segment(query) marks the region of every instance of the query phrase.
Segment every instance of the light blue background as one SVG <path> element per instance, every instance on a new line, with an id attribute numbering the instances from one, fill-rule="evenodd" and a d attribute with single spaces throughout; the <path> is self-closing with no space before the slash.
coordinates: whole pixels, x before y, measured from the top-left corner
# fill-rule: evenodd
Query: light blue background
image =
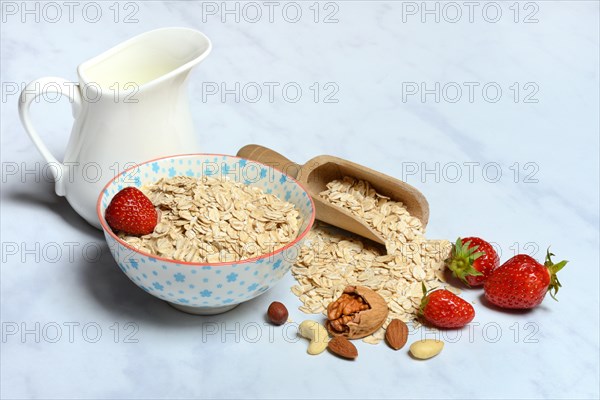
<path id="1" fill-rule="evenodd" d="M 497 23 L 486 22 L 482 14 L 485 2 L 475 9 L 472 24 L 464 7 L 459 22 L 447 7 L 437 23 L 428 13 L 421 22 L 421 3 L 341 1 L 328 8 L 319 3 L 319 22 L 314 22 L 313 2 L 299 3 L 303 13 L 299 23 L 287 23 L 277 7 L 272 24 L 265 15 L 256 24 L 243 20 L 255 16 L 248 8 L 238 23 L 205 13 L 200 2 L 151 2 L 138 4 L 137 23 L 123 23 L 124 14 L 137 10 L 121 3 L 118 23 L 109 2 L 99 2 L 104 16 L 96 23 L 85 22 L 78 7 L 72 24 L 65 15 L 56 23 L 4 14 L 1 43 L 3 96 L 1 117 L 2 179 L 1 228 L 3 246 L 16 245 L 17 255 L 3 249 L 0 308 L 4 334 L 16 326 L 37 329 L 41 337 L 13 335 L 2 338 L 0 395 L 5 398 L 163 398 L 168 397 L 361 398 L 599 398 L 598 293 L 599 204 L 598 1 L 539 1 L 530 6 L 520 3 L 517 23 L 512 2 L 500 4 L 502 15 Z M 427 362 L 415 362 L 402 351 L 357 342 L 360 358 L 353 364 L 325 354 L 313 358 L 305 354 L 306 342 L 295 340 L 293 326 L 287 331 L 264 326 L 263 313 L 273 299 L 286 303 L 295 324 L 308 317 L 296 309 L 301 303 L 288 291 L 294 280 L 289 274 L 275 289 L 225 315 L 201 318 L 182 314 L 137 288 L 112 261 L 100 232 L 85 224 L 53 190 L 51 182 L 19 173 L 44 163 L 20 126 L 13 88 L 45 74 L 75 80 L 77 64 L 136 34 L 162 26 L 186 26 L 200 29 L 213 40 L 213 53 L 192 73 L 190 87 L 193 113 L 202 151 L 232 154 L 247 143 L 265 144 L 301 163 L 319 154 L 334 154 L 408 181 L 426 194 L 432 211 L 427 237 L 453 239 L 460 235 L 480 235 L 498 244 L 504 261 L 516 250 L 535 250 L 540 260 L 547 246 L 570 263 L 559 276 L 563 284 L 558 303 L 547 298 L 539 309 L 525 313 L 497 312 L 480 303 L 481 291 L 468 290 L 462 295 L 475 303 L 477 325 L 443 335 L 447 343 L 442 355 Z M 34 119 L 53 152 L 62 157 L 71 125 L 69 107 L 65 100 L 55 104 L 34 104 Z M 241 87 L 250 82 L 297 83 L 304 93 L 296 104 L 289 101 L 277 89 L 271 103 L 265 92 L 259 101 L 207 95 L 203 88 L 224 82 L 231 89 L 237 81 Z M 437 103 L 433 95 L 409 97 L 403 89 L 423 82 L 429 89 L 455 82 L 465 90 L 464 81 L 479 85 L 471 103 L 466 93 L 453 104 L 452 83 Z M 480 90 L 487 82 L 502 88 L 502 96 L 494 103 L 483 97 Z M 82 326 L 93 322 L 103 330 L 97 343 L 86 342 L 95 336 L 94 325 L 83 335 Z M 325 103 L 323 96 L 337 87 L 336 103 Z M 524 97 L 537 87 L 536 103 L 526 103 Z M 338 23 L 323 23 L 324 14 L 334 12 Z M 53 344 L 55 324 L 62 326 L 62 337 Z M 135 325 L 137 343 L 124 343 Z M 321 91 L 316 103 L 311 86 L 316 82 Z M 516 82 L 521 90 L 516 103 L 511 86 Z M 66 324 L 75 322 L 72 344 Z M 103 250 L 99 261 L 94 262 L 97 245 Z M 523 23 L 529 14 L 538 22 Z M 434 333 L 419 331 L 412 338 Z M 67 251 L 75 241 L 73 257 Z M 438 168 L 439 174 L 421 172 Z M 462 175 L 455 180 L 457 164 Z M 7 172 L 16 165 L 16 176 Z"/>

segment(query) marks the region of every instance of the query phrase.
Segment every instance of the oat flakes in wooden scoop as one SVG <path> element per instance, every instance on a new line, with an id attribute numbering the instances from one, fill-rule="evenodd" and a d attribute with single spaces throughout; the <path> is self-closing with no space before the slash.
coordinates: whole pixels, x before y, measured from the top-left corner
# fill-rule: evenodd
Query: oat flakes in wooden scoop
<path id="1" fill-rule="evenodd" d="M 372 187 L 364 190 L 374 189 L 382 199 L 390 199 L 397 202 L 401 202 L 411 216 L 416 217 L 421 223 L 423 228 L 427 225 L 429 216 L 429 208 L 427 200 L 422 193 L 412 186 L 404 182 L 368 168 L 346 160 L 332 156 L 324 155 L 314 157 L 303 165 L 296 164 L 273 150 L 257 145 L 247 145 L 238 151 L 238 156 L 270 165 L 297 179 L 306 189 L 314 200 L 316 209 L 317 219 L 367 238 L 382 244 L 386 244 L 386 235 L 381 229 L 377 229 L 378 216 L 374 214 L 374 219 L 368 220 L 361 213 L 368 212 L 363 205 L 358 204 L 355 210 L 351 204 L 347 207 L 339 207 L 338 201 L 352 202 L 352 193 L 342 193 L 340 198 L 336 198 L 340 194 L 333 194 L 333 198 L 327 198 L 328 185 L 332 182 L 353 178 L 368 182 Z"/>

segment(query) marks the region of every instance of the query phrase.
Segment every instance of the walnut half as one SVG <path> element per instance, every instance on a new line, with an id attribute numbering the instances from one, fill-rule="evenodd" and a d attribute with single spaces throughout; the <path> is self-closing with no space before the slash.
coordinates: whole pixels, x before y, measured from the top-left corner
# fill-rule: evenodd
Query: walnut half
<path id="1" fill-rule="evenodd" d="M 366 287 L 360 286 L 348 286 L 337 300 L 329 304 L 327 308 L 327 315 L 328 319 L 326 325 L 329 332 L 334 336 L 341 335 L 353 339 L 357 339 L 370 335 L 382 326 L 386 320 L 389 312 L 386 301 L 376 292 Z"/>

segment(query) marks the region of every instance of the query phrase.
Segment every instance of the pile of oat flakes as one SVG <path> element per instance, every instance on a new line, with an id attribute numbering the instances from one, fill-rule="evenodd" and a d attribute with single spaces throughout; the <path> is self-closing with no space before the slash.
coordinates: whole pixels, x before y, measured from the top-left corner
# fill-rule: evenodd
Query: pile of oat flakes
<path id="1" fill-rule="evenodd" d="M 191 262 L 205 262 L 212 263 L 238 261 L 266 254 L 283 247 L 297 238 L 302 222 L 298 209 L 291 203 L 283 200 L 272 194 L 265 193 L 261 189 L 226 179 L 207 177 L 198 178 L 183 176 L 177 176 L 163 179 L 141 189 L 160 211 L 160 219 L 153 233 L 141 237 L 119 233 L 120 237 L 131 245 L 140 250 L 167 258 Z"/>
<path id="2" fill-rule="evenodd" d="M 365 181 L 347 177 L 328 183 L 327 190 L 319 194 L 327 201 L 345 209 L 365 221 L 386 239 L 385 251 L 356 237 L 346 235 L 324 224 L 317 224 L 311 231 L 291 272 L 299 284 L 292 287 L 292 292 L 299 297 L 303 304 L 299 309 L 307 313 L 326 313 L 326 306 L 339 297 L 346 285 L 357 285 L 366 286 L 376 291 L 388 302 L 390 313 L 384 326 L 363 340 L 368 343 L 376 344 L 384 338 L 385 329 L 391 320 L 396 318 L 407 322 L 414 319 L 423 294 L 421 282 L 429 289 L 439 287 L 443 281 L 444 261 L 451 251 L 451 242 L 444 240 L 427 240 L 424 235 L 425 230 L 419 219 L 411 216 L 402 204 L 379 194 Z"/>

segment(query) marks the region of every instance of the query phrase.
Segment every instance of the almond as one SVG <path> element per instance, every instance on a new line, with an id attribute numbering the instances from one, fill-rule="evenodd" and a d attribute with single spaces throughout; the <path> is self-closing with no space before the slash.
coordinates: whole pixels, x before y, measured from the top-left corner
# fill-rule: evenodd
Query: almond
<path id="1" fill-rule="evenodd" d="M 387 342 L 394 350 L 398 350 L 402 348 L 406 343 L 408 338 L 408 328 L 406 324 L 402 321 L 398 319 L 393 319 L 388 326 L 386 330 L 385 337 Z"/>
<path id="2" fill-rule="evenodd" d="M 349 340 L 342 336 L 337 336 L 330 340 L 327 347 L 333 353 L 341 357 L 348 359 L 354 359 L 358 356 L 358 352 L 356 348 Z"/>

